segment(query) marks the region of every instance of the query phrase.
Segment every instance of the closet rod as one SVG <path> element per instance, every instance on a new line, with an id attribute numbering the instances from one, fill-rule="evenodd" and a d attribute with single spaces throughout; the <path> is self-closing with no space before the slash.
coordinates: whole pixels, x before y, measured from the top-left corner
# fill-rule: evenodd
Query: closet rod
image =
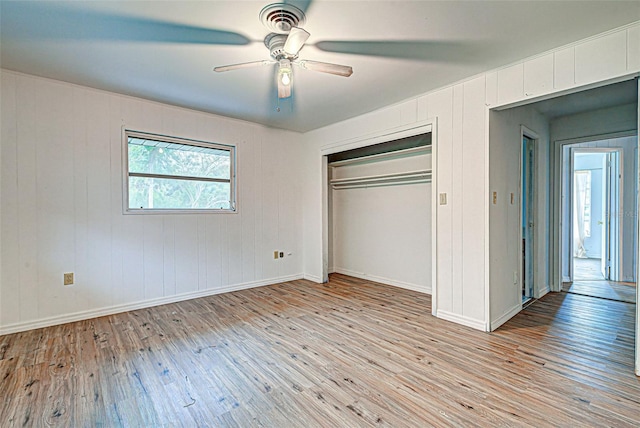
<path id="1" fill-rule="evenodd" d="M 385 186 L 408 185 L 415 184 L 428 183 L 432 182 L 432 178 L 423 178 L 423 179 L 396 181 L 379 182 L 375 182 L 356 184 L 332 185 L 333 190 L 342 190 L 360 188 L 380 187 Z"/>

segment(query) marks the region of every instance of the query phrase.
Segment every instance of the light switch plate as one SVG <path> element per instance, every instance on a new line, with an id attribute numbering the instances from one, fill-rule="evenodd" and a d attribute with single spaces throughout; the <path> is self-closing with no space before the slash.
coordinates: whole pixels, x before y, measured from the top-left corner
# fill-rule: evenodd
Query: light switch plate
<path id="1" fill-rule="evenodd" d="M 447 203 L 447 194 L 445 193 L 440 193 L 439 196 L 439 201 L 440 205 L 446 205 Z"/>

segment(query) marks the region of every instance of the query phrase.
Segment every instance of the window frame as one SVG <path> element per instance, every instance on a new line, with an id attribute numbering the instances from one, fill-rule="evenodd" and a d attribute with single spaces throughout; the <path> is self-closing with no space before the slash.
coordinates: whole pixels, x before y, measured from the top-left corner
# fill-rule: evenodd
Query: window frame
<path id="1" fill-rule="evenodd" d="M 143 215 L 148 214 L 158 214 L 162 215 L 167 214 L 221 214 L 226 213 L 233 214 L 238 212 L 237 193 L 236 160 L 236 146 L 228 144 L 216 143 L 179 137 L 176 137 L 129 129 L 122 127 L 122 153 L 123 175 L 123 214 Z M 216 208 L 195 209 L 191 208 L 133 208 L 129 206 L 129 178 L 132 174 L 129 169 L 129 155 L 128 150 L 130 137 L 155 140 L 172 144 L 177 144 L 228 151 L 230 158 L 230 172 L 229 176 L 230 194 L 230 209 Z M 171 179 L 177 177 L 167 174 L 139 174 L 140 175 Z M 190 177 L 190 179 L 196 182 L 198 177 Z M 200 180 L 207 183 L 210 180 Z M 217 179 L 212 181 L 221 181 Z M 225 178 L 223 182 L 227 182 Z"/>

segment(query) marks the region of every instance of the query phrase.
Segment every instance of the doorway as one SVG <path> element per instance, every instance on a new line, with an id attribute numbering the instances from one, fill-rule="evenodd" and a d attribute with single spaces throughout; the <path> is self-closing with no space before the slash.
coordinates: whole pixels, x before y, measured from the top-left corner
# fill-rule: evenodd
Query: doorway
<path id="1" fill-rule="evenodd" d="M 633 213 L 634 209 L 625 211 L 632 201 L 624 201 L 623 187 L 626 181 L 627 191 L 635 194 L 633 175 L 635 167 L 631 159 L 625 160 L 624 155 L 633 142 L 634 138 L 613 138 L 580 143 L 566 144 L 563 148 L 563 156 L 567 158 L 563 163 L 563 190 L 565 194 L 563 208 L 565 247 L 564 263 L 569 265 L 562 269 L 568 274 L 563 281 L 563 291 L 596 297 L 635 303 L 634 265 L 635 259 L 635 238 L 621 235 L 626 212 Z M 625 177 L 625 161 L 628 170 Z"/>
<path id="2" fill-rule="evenodd" d="M 621 153 L 616 149 L 583 149 L 573 148 L 572 153 L 572 230 L 573 242 L 572 261 L 573 280 L 607 280 L 618 281 L 619 249 L 619 233 L 618 214 L 620 210 L 620 185 L 619 160 Z"/>

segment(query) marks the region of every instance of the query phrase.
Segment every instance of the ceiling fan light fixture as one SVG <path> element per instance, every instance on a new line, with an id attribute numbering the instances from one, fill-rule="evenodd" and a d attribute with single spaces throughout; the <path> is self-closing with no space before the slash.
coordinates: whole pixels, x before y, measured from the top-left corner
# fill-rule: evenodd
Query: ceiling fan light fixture
<path id="1" fill-rule="evenodd" d="M 292 71 L 291 64 L 290 60 L 286 59 L 281 59 L 279 63 L 278 77 L 282 84 L 287 85 L 291 84 Z"/>
<path id="2" fill-rule="evenodd" d="M 292 88 L 292 74 L 291 61 L 287 59 L 282 59 L 278 62 L 279 66 L 277 76 L 278 98 L 282 99 L 287 98 L 291 96 Z"/>
<path id="3" fill-rule="evenodd" d="M 283 73 L 281 76 L 281 80 L 284 85 L 289 85 L 291 81 L 290 74 L 291 73 Z"/>

